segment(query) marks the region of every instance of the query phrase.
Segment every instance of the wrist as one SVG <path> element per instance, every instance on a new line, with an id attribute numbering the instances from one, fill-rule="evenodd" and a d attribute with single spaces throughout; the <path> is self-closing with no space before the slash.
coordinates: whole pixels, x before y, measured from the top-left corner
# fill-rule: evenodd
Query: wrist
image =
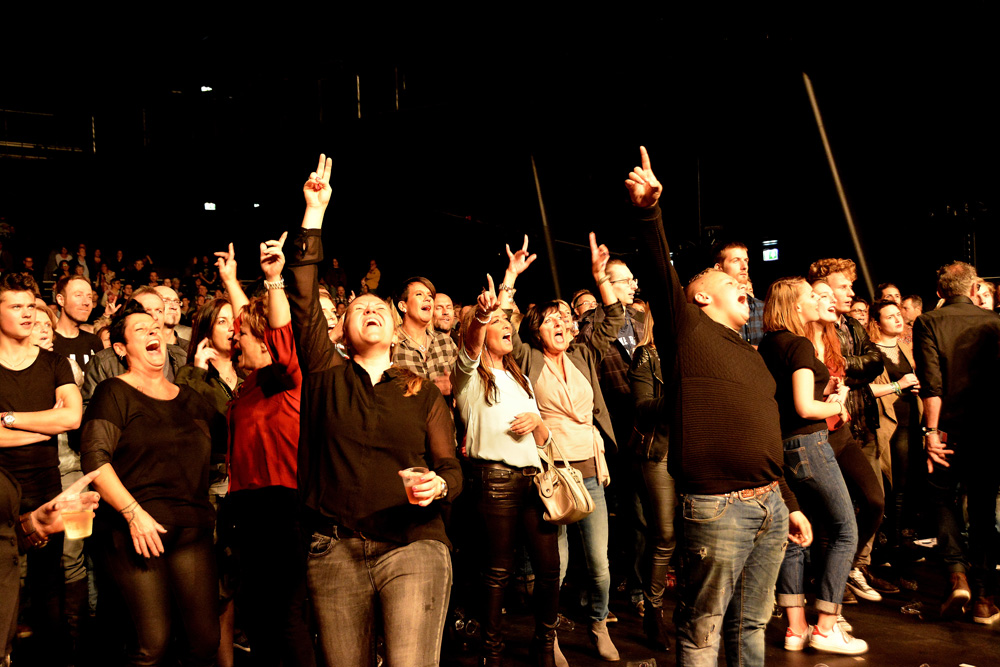
<path id="1" fill-rule="evenodd" d="M 595 273 L 593 276 L 596 283 L 599 288 L 603 283 L 610 281 L 609 277 L 604 273 L 599 274 Z"/>

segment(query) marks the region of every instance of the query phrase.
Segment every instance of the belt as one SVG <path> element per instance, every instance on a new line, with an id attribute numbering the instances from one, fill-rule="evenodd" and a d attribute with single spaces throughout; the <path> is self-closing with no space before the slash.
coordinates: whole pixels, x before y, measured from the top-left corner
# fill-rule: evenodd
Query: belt
<path id="1" fill-rule="evenodd" d="M 531 477 L 537 475 L 540 471 L 536 468 L 532 466 L 526 467 L 521 467 L 511 466 L 505 463 L 487 460 L 470 458 L 467 462 L 471 465 L 481 469 L 492 469 L 508 471 L 514 473 L 518 473 L 526 477 Z"/>
<path id="2" fill-rule="evenodd" d="M 778 490 L 779 486 L 778 481 L 774 481 L 766 485 L 754 488 L 743 489 L 721 494 L 712 494 L 723 497 L 727 497 L 733 500 L 739 499 L 744 500 L 750 500 L 766 494 L 772 491 Z"/>
<path id="3" fill-rule="evenodd" d="M 363 535 L 360 531 L 356 531 L 343 526 L 338 525 L 332 522 L 316 521 L 312 527 L 313 532 L 330 537 L 338 539 L 348 539 L 352 538 L 363 539 L 372 539 Z"/>

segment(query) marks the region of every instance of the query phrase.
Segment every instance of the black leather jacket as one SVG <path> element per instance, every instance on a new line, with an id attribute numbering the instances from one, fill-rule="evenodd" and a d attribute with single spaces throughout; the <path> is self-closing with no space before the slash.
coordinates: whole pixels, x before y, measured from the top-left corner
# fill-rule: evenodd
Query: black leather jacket
<path id="1" fill-rule="evenodd" d="M 837 332 L 841 342 L 841 348 L 844 353 L 846 368 L 846 382 L 851 389 L 847 401 L 847 408 L 851 418 L 851 431 L 856 439 L 863 440 L 867 438 L 865 430 L 874 435 L 879 426 L 879 411 L 878 404 L 872 393 L 869 385 L 882 373 L 884 366 L 882 358 L 876 346 L 870 340 L 863 326 L 856 320 L 850 317 L 844 317 L 852 339 L 854 355 L 847 355 L 847 333 L 838 327 Z"/>

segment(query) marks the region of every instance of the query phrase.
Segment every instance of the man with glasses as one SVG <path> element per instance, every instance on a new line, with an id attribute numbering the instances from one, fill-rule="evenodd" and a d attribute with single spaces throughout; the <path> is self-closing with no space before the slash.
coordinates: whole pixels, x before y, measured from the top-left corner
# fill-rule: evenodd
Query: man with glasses
<path id="1" fill-rule="evenodd" d="M 736 280 L 740 288 L 747 292 L 747 299 L 750 309 L 750 316 L 748 321 L 741 329 L 741 337 L 756 349 L 764 335 L 763 318 L 764 302 L 752 296 L 752 292 L 749 288 L 749 276 L 748 272 L 749 260 L 747 246 L 743 243 L 734 241 L 720 247 L 716 253 L 714 268 L 724 271 L 728 275 Z"/>
<path id="2" fill-rule="evenodd" d="M 163 339 L 169 344 L 176 345 L 187 351 L 189 343 L 189 340 L 179 336 L 176 329 L 180 321 L 181 312 L 180 309 L 180 301 L 177 294 L 173 289 L 162 285 L 154 288 L 156 293 L 162 298 L 164 306 L 163 329 Z"/>
<path id="3" fill-rule="evenodd" d="M 862 326 L 867 327 L 869 319 L 869 303 L 863 298 L 856 295 L 850 305 L 850 309 L 847 313 L 847 315 L 858 321 Z"/>

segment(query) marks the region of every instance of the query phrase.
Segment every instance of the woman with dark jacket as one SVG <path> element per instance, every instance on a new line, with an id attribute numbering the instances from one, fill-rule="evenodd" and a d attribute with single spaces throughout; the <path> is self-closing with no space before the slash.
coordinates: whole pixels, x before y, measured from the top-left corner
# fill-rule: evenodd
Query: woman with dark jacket
<path id="1" fill-rule="evenodd" d="M 658 418 L 664 386 L 660 360 L 653 336 L 654 319 L 647 304 L 644 335 L 636 347 L 628 376 L 636 409 L 635 423 L 630 444 L 638 462 L 644 487 L 639 491 L 647 526 L 645 548 L 642 558 L 642 580 L 645 584 L 643 628 L 648 640 L 653 644 L 666 650 L 669 646 L 669 636 L 665 627 L 665 618 L 662 606 L 666 580 L 676 543 L 674 525 L 677 502 L 674 480 L 668 471 L 667 459 L 669 436 L 666 424 Z"/>
<path id="2" fill-rule="evenodd" d="M 572 466 L 581 471 L 585 484 L 595 503 L 595 510 L 577 524 L 584 542 L 584 552 L 590 577 L 590 634 L 600 656 L 606 660 L 619 660 L 619 655 L 608 633 L 606 625 L 611 581 L 608 558 L 608 516 L 604 488 L 610 481 L 605 454 L 605 445 L 617 446 L 599 379 L 599 363 L 625 321 L 623 307 L 616 296 L 605 269 L 609 258 L 607 247 L 597 245 L 595 235 L 590 233 L 592 273 L 600 292 L 606 315 L 589 340 L 581 343 L 574 343 L 562 320 L 557 302 L 552 301 L 534 305 L 527 311 L 521 324 L 525 340 L 515 332 L 513 336 L 513 353 L 524 374 L 532 381 L 542 419 Z M 518 275 L 527 268 L 527 262 L 510 253 L 511 260 L 500 288 L 501 309 L 512 310 L 514 285 Z M 560 554 L 561 580 L 565 575 L 568 563 L 568 541 L 565 525 L 560 530 Z"/>
<path id="3" fill-rule="evenodd" d="M 323 157 L 303 188 L 306 206 L 301 229 L 291 245 L 295 253 L 290 263 L 293 279 L 289 293 L 293 329 L 303 375 L 299 469 L 299 488 L 312 534 L 306 574 L 319 632 L 319 643 L 329 666 L 374 665 L 378 624 L 385 636 L 386 663 L 395 666 L 437 665 L 453 574 L 440 506 L 461 492 L 462 482 L 451 413 L 435 384 L 390 363 L 394 326 L 389 304 L 374 295 L 362 295 L 351 302 L 345 315 L 344 335 L 351 360 L 345 362 L 328 336 L 328 325 L 318 301 L 318 265 L 323 261 L 320 228 L 332 192 L 329 182 L 333 162 Z M 412 483 L 408 494 L 403 481 L 408 478 Z"/>

